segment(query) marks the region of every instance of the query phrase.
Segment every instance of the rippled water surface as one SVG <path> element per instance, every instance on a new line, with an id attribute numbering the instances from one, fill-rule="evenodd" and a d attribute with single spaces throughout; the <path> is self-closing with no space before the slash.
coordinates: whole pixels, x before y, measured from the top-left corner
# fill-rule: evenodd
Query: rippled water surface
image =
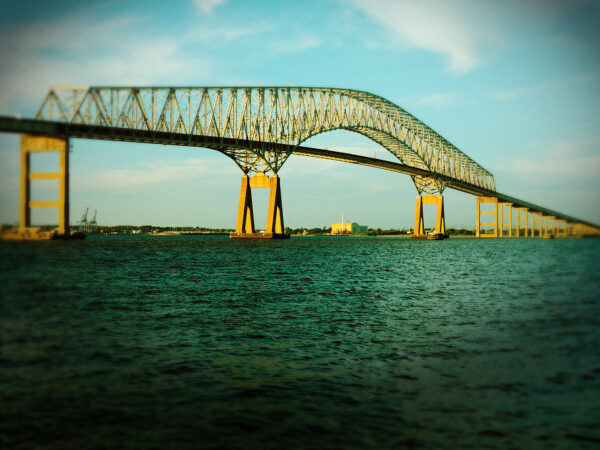
<path id="1" fill-rule="evenodd" d="M 288 241 L 234 241 L 224 237 L 92 236 L 81 242 L 0 243 L 0 448 L 316 448 L 598 448 L 600 435 L 600 239 L 532 239 L 420 241 L 396 238 L 293 238 Z"/>

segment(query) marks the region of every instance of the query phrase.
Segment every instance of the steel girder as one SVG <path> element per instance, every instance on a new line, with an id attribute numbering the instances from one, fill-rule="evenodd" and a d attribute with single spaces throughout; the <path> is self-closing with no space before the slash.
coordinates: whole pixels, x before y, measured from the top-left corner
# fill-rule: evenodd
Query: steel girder
<path id="1" fill-rule="evenodd" d="M 295 147 L 317 134 L 338 129 L 344 129 L 363 134 L 381 145 L 397 157 L 402 164 L 439 174 L 440 178 L 412 177 L 420 193 L 442 192 L 445 186 L 444 179 L 452 178 L 495 192 L 493 175 L 421 121 L 398 106 L 378 96 L 366 92 L 347 89 L 303 87 L 88 87 L 51 89 L 36 114 L 37 119 L 159 132 L 212 136 L 219 138 L 261 141 L 261 146 L 252 148 L 228 144 L 211 146 L 229 156 L 246 172 L 278 172 Z M 277 149 L 270 147 L 270 142 L 279 144 Z"/>

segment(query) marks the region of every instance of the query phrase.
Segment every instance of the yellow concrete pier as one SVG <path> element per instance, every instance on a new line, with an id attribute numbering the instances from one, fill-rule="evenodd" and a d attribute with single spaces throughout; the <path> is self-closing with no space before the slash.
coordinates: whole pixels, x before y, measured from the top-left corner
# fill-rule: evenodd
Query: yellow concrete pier
<path id="1" fill-rule="evenodd" d="M 253 211 L 253 207 L 250 183 L 250 178 L 246 175 L 244 175 L 241 180 L 241 185 L 239 202 L 236 226 L 236 234 L 255 234 Z"/>
<path id="2" fill-rule="evenodd" d="M 542 212 L 532 211 L 531 214 L 531 237 L 543 237 L 543 225 Z"/>
<path id="3" fill-rule="evenodd" d="M 543 216 L 544 222 L 544 236 L 552 236 L 552 237 L 556 236 L 556 216 L 545 215 Z"/>
<path id="4" fill-rule="evenodd" d="M 241 185 L 236 226 L 236 231 L 230 234 L 230 238 L 241 239 L 285 239 L 290 237 L 285 231 L 282 208 L 282 203 L 280 183 L 280 178 L 276 175 L 269 177 L 262 173 L 250 177 L 244 175 L 241 180 Z M 255 229 L 254 220 L 252 198 L 251 192 L 253 188 L 266 188 L 270 189 L 266 228 L 264 233 L 257 233 Z"/>
<path id="5" fill-rule="evenodd" d="M 424 231 L 424 224 L 423 205 L 436 205 L 436 211 L 435 234 L 446 235 L 445 222 L 445 217 L 443 195 L 434 195 L 430 194 L 425 196 L 418 195 L 416 199 L 416 203 L 415 222 L 414 231 L 411 237 L 414 238 L 426 238 L 427 236 Z"/>
<path id="6" fill-rule="evenodd" d="M 476 238 L 498 238 L 498 198 L 494 197 L 478 197 L 476 203 Z M 490 211 L 481 211 L 481 204 L 491 204 L 493 209 Z M 490 222 L 481 222 L 481 215 L 487 216 L 491 216 Z M 491 233 L 482 232 L 481 227 L 491 227 Z"/>
<path id="7" fill-rule="evenodd" d="M 509 202 L 498 202 L 499 212 L 499 237 L 512 237 L 512 208 L 513 204 Z M 507 228 L 505 231 L 505 226 Z"/>
<path id="8" fill-rule="evenodd" d="M 515 207 L 516 213 L 516 233 L 515 237 L 519 238 L 520 237 L 528 237 L 528 228 L 529 218 L 528 213 L 529 209 L 526 207 Z M 523 231 L 523 234 L 520 233 Z"/>
<path id="9" fill-rule="evenodd" d="M 4 239 L 27 240 L 61 239 L 75 237 L 80 239 L 83 235 L 72 236 L 69 226 L 69 159 L 68 155 L 69 139 L 64 137 L 23 134 L 21 138 L 20 205 L 19 218 L 19 227 L 1 234 Z M 31 173 L 31 155 L 35 152 L 59 152 L 59 171 L 55 173 Z M 31 196 L 31 180 L 58 180 L 59 196 L 58 201 L 32 201 Z M 31 226 L 31 208 L 58 208 L 58 228 L 54 230 L 44 230 Z"/>

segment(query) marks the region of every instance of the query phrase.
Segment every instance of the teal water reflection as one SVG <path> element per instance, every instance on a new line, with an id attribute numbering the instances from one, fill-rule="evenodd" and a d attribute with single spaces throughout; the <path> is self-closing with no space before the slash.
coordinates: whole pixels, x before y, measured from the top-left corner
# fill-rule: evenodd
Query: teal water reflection
<path id="1" fill-rule="evenodd" d="M 300 238 L 270 242 L 235 241 L 223 237 L 123 236 L 92 236 L 81 242 L 0 243 L 0 404 L 0 443 L 5 448 L 393 448 L 405 447 L 462 448 L 592 448 L 600 443 L 600 239 L 529 239 L 495 240 L 455 239 L 435 242 L 393 238 Z"/>

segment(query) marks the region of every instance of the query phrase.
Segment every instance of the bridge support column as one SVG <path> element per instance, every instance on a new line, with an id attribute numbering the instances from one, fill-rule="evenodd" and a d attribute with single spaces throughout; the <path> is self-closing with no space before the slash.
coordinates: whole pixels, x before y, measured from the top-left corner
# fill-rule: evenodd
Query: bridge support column
<path id="1" fill-rule="evenodd" d="M 436 205 L 436 212 L 435 233 L 446 235 L 445 224 L 445 215 L 443 197 L 442 195 L 437 196 L 430 194 L 424 196 L 418 195 L 416 201 L 415 227 L 412 237 L 415 238 L 425 238 L 426 236 L 424 229 L 424 224 L 423 205 Z"/>
<path id="2" fill-rule="evenodd" d="M 283 218 L 280 184 L 279 179 L 277 175 L 273 175 L 270 180 L 270 191 L 267 217 L 267 221 L 265 233 L 278 234 L 284 234 L 285 230 Z"/>
<path id="3" fill-rule="evenodd" d="M 555 232 L 556 237 L 566 237 L 567 235 L 567 227 L 566 220 L 564 219 L 560 219 L 556 220 L 556 234 Z"/>
<path id="4" fill-rule="evenodd" d="M 422 196 L 418 195 L 416 199 L 416 210 L 414 230 L 411 237 L 416 238 L 425 237 L 424 229 L 423 208 Z"/>
<path id="5" fill-rule="evenodd" d="M 554 216 L 543 216 L 544 222 L 544 235 L 556 235 L 556 217 Z"/>
<path id="6" fill-rule="evenodd" d="M 21 163 L 20 186 L 21 190 L 20 199 L 20 225 L 21 233 L 27 234 L 28 238 L 36 238 L 31 233 L 26 231 L 31 225 L 31 208 L 36 207 L 46 208 L 47 207 L 58 208 L 58 235 L 65 236 L 70 235 L 69 222 L 69 159 L 68 154 L 69 142 L 67 138 L 31 135 L 22 135 L 21 140 Z M 30 156 L 32 152 L 59 152 L 59 173 L 30 173 L 31 165 Z M 31 201 L 31 180 L 49 180 L 58 179 L 59 189 L 59 196 L 58 201 Z"/>
<path id="7" fill-rule="evenodd" d="M 244 175 L 241 180 L 241 185 L 236 227 L 236 234 L 255 233 L 254 222 L 252 197 L 251 192 L 250 181 L 249 183 L 250 178 L 246 175 Z"/>
<path id="8" fill-rule="evenodd" d="M 277 175 L 270 177 L 263 174 L 258 174 L 250 178 L 246 174 L 242 177 L 236 229 L 236 233 L 230 233 L 230 238 L 243 239 L 276 239 L 289 238 L 289 235 L 285 233 L 282 208 L 280 181 Z M 255 229 L 253 211 L 252 196 L 251 194 L 252 188 L 269 188 L 270 190 L 266 229 L 264 233 L 257 233 Z"/>
<path id="9" fill-rule="evenodd" d="M 504 237 L 508 234 L 508 237 L 512 237 L 512 203 L 508 202 L 498 202 L 499 210 L 499 237 Z M 504 227 L 506 226 L 509 228 L 505 234 Z M 505 210 L 505 207 L 508 207 L 508 211 Z"/>
<path id="10" fill-rule="evenodd" d="M 525 231 L 524 232 L 523 237 L 528 237 L 528 208 L 524 207 L 517 207 L 516 210 L 516 238 L 521 237 L 521 230 Z"/>
<path id="11" fill-rule="evenodd" d="M 542 231 L 542 213 L 533 211 L 531 213 L 531 237 L 536 237 L 536 230 L 537 232 L 537 237 L 541 237 L 543 236 Z"/>
<path id="12" fill-rule="evenodd" d="M 492 197 L 478 197 L 476 203 L 476 238 L 498 238 L 498 198 Z M 480 204 L 489 204 L 490 202 L 493 206 L 493 211 L 481 211 Z M 492 222 L 481 222 L 481 214 L 486 215 L 492 215 Z M 492 227 L 492 233 L 482 233 L 481 226 Z"/>
<path id="13" fill-rule="evenodd" d="M 568 222 L 567 225 L 567 235 L 571 237 L 573 237 L 575 234 L 575 224 L 572 222 Z"/>
<path id="14" fill-rule="evenodd" d="M 20 223 L 19 221 L 20 228 L 26 228 L 30 227 L 30 205 L 29 207 L 31 186 L 29 175 L 30 177 L 30 153 L 25 146 L 24 135 L 21 139 L 21 162 L 20 185 Z"/>

